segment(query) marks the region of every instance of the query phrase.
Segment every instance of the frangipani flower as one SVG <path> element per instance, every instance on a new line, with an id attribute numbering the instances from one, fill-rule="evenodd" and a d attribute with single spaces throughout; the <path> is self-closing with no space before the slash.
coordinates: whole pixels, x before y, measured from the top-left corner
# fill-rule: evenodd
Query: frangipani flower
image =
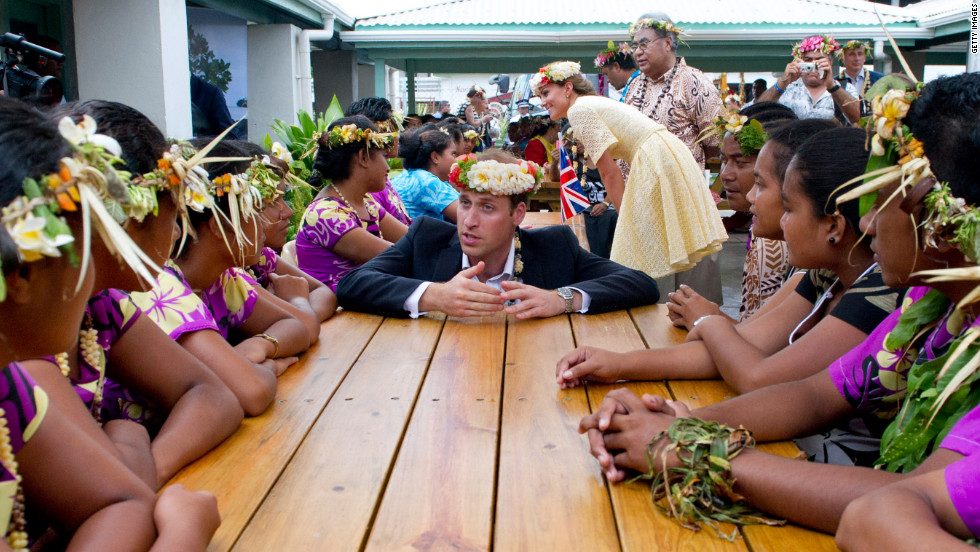
<path id="1" fill-rule="evenodd" d="M 735 112 L 728 117 L 725 126 L 725 131 L 729 133 L 736 134 L 742 130 L 744 124 L 748 121 L 748 117 Z"/>
<path id="2" fill-rule="evenodd" d="M 273 143 L 271 149 L 271 153 L 277 158 L 287 163 L 292 163 L 293 159 L 290 153 L 279 141 Z"/>
<path id="3" fill-rule="evenodd" d="M 901 131 L 901 121 L 907 114 L 911 104 L 903 90 L 894 89 L 887 92 L 883 97 L 877 96 L 872 100 L 872 108 L 875 119 L 875 129 L 883 140 L 891 139 L 896 131 Z"/>
<path id="4" fill-rule="evenodd" d="M 75 240 L 71 234 L 59 234 L 52 237 L 45 234 L 46 219 L 28 214 L 23 218 L 14 222 L 7 230 L 17 245 L 22 257 L 25 262 L 31 262 L 39 260 L 42 256 L 53 257 L 61 257 L 60 247 L 71 243 Z"/>
<path id="5" fill-rule="evenodd" d="M 108 152 L 117 157 L 121 156 L 122 152 L 121 148 L 116 140 L 108 136 L 96 133 L 97 127 L 96 121 L 90 115 L 84 115 L 82 121 L 76 124 L 70 117 L 63 117 L 59 123 L 59 131 L 63 137 L 75 146 L 79 146 L 84 143 L 91 143 L 104 149 Z"/>

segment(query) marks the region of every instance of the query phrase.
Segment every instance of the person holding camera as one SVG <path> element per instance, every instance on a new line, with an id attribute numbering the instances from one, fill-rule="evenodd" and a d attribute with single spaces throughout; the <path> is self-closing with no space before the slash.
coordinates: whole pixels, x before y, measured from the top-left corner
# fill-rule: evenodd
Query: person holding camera
<path id="1" fill-rule="evenodd" d="M 838 118 L 843 123 L 857 123 L 860 117 L 860 102 L 836 81 L 832 70 L 831 55 L 841 48 L 839 43 L 829 36 L 815 35 L 805 39 L 793 47 L 794 60 L 788 63 L 784 72 L 777 82 L 760 97 L 758 101 L 776 101 L 793 109 L 799 119 L 818 118 Z"/>

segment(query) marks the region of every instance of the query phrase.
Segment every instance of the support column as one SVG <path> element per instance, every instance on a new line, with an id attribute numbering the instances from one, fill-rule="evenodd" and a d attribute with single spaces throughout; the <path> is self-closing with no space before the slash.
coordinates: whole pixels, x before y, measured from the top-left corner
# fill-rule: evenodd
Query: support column
<path id="1" fill-rule="evenodd" d="M 347 107 L 357 98 L 356 81 L 357 60 L 355 51 L 333 50 L 335 51 L 316 51 L 311 54 L 312 69 L 315 76 L 313 83 L 314 95 L 313 110 L 318 113 L 326 110 L 335 94 L 342 106 Z"/>
<path id="2" fill-rule="evenodd" d="M 186 12 L 184 0 L 73 0 L 74 30 L 79 99 L 103 99 L 121 102 L 140 110 L 169 137 L 186 138 L 192 135 Z"/>
<path id="3" fill-rule="evenodd" d="M 387 89 L 387 74 L 385 60 L 378 58 L 374 58 L 374 96 L 388 98 Z"/>
<path id="4" fill-rule="evenodd" d="M 407 107 L 405 111 L 407 114 L 416 112 L 416 82 L 415 61 L 410 59 L 406 61 L 406 78 L 407 100 Z"/>
<path id="5" fill-rule="evenodd" d="M 885 39 L 874 40 L 873 60 L 874 70 L 887 74 L 892 73 L 892 63 L 891 56 L 885 52 Z"/>
<path id="6" fill-rule="evenodd" d="M 290 24 L 271 24 L 267 25 L 249 25 L 247 31 L 247 58 L 248 136 L 250 141 L 257 142 L 272 131 L 271 125 L 276 118 L 291 124 L 297 123 L 296 114 L 301 104 L 299 85 L 299 71 L 296 45 L 300 29 Z"/>

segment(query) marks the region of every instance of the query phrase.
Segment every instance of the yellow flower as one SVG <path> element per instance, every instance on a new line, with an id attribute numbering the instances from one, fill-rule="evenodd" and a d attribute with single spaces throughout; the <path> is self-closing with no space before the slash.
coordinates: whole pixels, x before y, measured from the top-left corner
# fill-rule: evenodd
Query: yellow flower
<path id="1" fill-rule="evenodd" d="M 61 253 L 58 248 L 62 246 L 73 242 L 74 238 L 69 234 L 61 234 L 52 238 L 44 232 L 46 222 L 45 218 L 29 215 L 17 221 L 7 230 L 18 247 L 25 262 L 31 262 L 39 260 L 42 256 L 53 257 L 60 257 Z"/>
<path id="2" fill-rule="evenodd" d="M 876 97 L 873 101 L 872 105 L 874 113 L 876 117 L 876 129 L 881 138 L 885 140 L 891 139 L 895 132 L 901 130 L 901 121 L 907 114 L 911 104 L 905 97 L 905 91 L 895 89 L 887 92 L 880 100 Z"/>

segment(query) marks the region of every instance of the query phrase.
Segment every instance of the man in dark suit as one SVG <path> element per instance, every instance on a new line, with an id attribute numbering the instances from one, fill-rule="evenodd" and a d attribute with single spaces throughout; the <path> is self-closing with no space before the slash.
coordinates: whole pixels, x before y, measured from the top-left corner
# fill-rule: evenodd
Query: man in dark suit
<path id="1" fill-rule="evenodd" d="M 416 220 L 405 236 L 386 251 L 342 279 L 337 288 L 340 305 L 347 309 L 397 316 L 414 316 L 427 311 L 441 311 L 453 316 L 483 316 L 502 310 L 521 318 L 547 317 L 568 312 L 604 312 L 655 303 L 660 296 L 655 281 L 643 273 L 601 258 L 582 249 L 571 230 L 563 225 L 527 231 L 519 228 L 525 214 L 524 194 L 536 186 L 533 177 L 522 193 L 507 195 L 502 190 L 513 191 L 513 187 L 496 188 L 491 182 L 486 189 L 500 193 L 478 192 L 464 186 L 460 193 L 458 226 L 426 217 Z M 484 153 L 480 160 L 518 168 L 507 159 L 517 160 L 503 151 Z"/>
<path id="2" fill-rule="evenodd" d="M 853 96 L 861 99 L 861 118 L 870 114 L 870 98 L 865 97 L 867 90 L 879 79 L 884 75 L 880 72 L 868 70 L 864 68 L 867 59 L 870 46 L 867 42 L 856 40 L 850 40 L 837 52 L 844 64 L 836 80 Z"/>

